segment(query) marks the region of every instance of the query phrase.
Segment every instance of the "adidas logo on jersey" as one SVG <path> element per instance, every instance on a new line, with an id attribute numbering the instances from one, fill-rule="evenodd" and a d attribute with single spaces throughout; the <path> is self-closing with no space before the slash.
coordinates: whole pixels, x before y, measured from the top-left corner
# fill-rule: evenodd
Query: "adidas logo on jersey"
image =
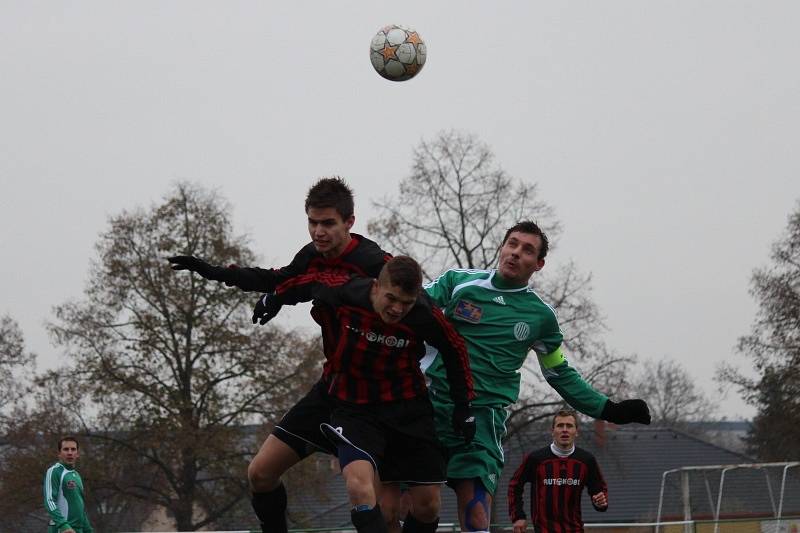
<path id="1" fill-rule="evenodd" d="M 497 303 L 502 305 L 506 305 L 505 303 L 502 295 L 493 298 L 493 301 Z"/>

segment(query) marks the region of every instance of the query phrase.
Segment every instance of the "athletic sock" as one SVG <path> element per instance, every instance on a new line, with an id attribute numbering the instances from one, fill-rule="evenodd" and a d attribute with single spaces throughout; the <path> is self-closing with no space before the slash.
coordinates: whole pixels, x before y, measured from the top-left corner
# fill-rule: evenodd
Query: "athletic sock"
<path id="1" fill-rule="evenodd" d="M 428 523 L 419 521 L 409 512 L 404 520 L 402 531 L 404 533 L 435 533 L 438 528 L 439 520 L 438 516 L 433 522 Z"/>
<path id="2" fill-rule="evenodd" d="M 266 492 L 253 492 L 251 501 L 252 506 L 260 522 L 261 528 L 263 533 L 288 533 L 288 528 L 286 520 L 287 497 L 284 485 L 281 483 L 277 488 L 272 491 Z"/>
<path id="3" fill-rule="evenodd" d="M 365 510 L 351 510 L 351 520 L 359 533 L 387 533 L 387 527 L 378 504 L 371 509 Z"/>

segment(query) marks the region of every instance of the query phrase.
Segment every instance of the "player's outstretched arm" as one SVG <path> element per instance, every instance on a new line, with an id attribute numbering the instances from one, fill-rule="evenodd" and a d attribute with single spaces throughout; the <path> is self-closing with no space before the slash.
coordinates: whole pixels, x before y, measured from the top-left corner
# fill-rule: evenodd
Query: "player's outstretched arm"
<path id="1" fill-rule="evenodd" d="M 642 424 L 650 424 L 651 418 L 649 408 L 644 400 L 640 399 L 628 399 L 617 403 L 609 399 L 606 403 L 600 416 L 601 419 L 617 424 L 626 424 L 634 422 Z"/>
<path id="2" fill-rule="evenodd" d="M 602 410 L 608 399 L 605 395 L 596 390 L 584 380 L 577 370 L 570 366 L 564 357 L 560 348 L 549 354 L 539 356 L 540 367 L 543 375 L 550 386 L 572 407 L 582 413 L 595 418 L 601 417 Z"/>
<path id="3" fill-rule="evenodd" d="M 170 264 L 172 269 L 178 271 L 187 270 L 198 274 L 206 279 L 217 281 L 225 281 L 224 268 L 213 266 L 199 258 L 192 256 L 186 256 L 180 255 L 167 258 Z"/>
<path id="4" fill-rule="evenodd" d="M 168 259 L 173 270 L 186 270 L 197 273 L 206 279 L 222 282 L 229 287 L 236 287 L 247 292 L 273 292 L 280 281 L 292 273 L 290 266 L 277 269 L 253 267 L 242 267 L 235 265 L 224 267 L 212 265 L 192 255 L 177 255 Z"/>
<path id="5" fill-rule="evenodd" d="M 230 287 L 234 286 L 244 291 L 251 292 L 270 292 L 274 290 L 275 284 L 273 271 L 254 267 L 241 267 L 234 265 L 224 267 L 212 265 L 194 256 L 173 256 L 168 259 L 172 269 L 177 271 L 184 270 L 197 273 L 205 279 L 222 282 Z"/>

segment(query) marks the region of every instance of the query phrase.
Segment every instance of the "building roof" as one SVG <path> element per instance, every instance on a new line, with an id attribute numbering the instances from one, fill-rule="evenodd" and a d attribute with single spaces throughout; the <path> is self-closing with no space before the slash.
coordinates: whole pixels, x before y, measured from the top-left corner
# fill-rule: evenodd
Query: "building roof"
<path id="1" fill-rule="evenodd" d="M 617 426 L 599 422 L 583 428 L 577 444 L 595 455 L 608 485 L 610 506 L 607 512 L 599 513 L 592 508 L 588 497 L 583 497 L 583 517 L 586 522 L 647 522 L 656 520 L 663 471 L 689 466 L 755 463 L 754 459 L 675 429 L 644 426 Z M 736 469 L 726 474 L 720 516 L 772 516 L 777 510 L 782 471 L 778 468 L 757 470 Z M 342 477 L 334 460 L 326 456 L 317 455 L 315 459 L 319 468 L 331 470 L 331 475 L 325 482 L 324 499 L 307 492 L 298 494 L 288 487 L 290 520 L 297 517 L 296 526 L 333 527 L 350 525 L 349 505 Z M 509 479 L 526 453 L 551 443 L 549 432 L 533 428 L 509 439 L 505 445 L 506 466 L 498 486 L 493 523 L 509 523 L 506 493 Z M 691 512 L 695 520 L 712 517 L 719 488 L 720 471 L 700 472 L 692 472 L 689 478 Z M 662 519 L 683 519 L 680 474 L 670 474 L 665 485 Z M 782 516 L 800 516 L 800 467 L 789 471 Z M 443 488 L 441 523 L 457 523 L 455 495 L 451 489 Z M 526 487 L 526 508 L 531 494 Z"/>
<path id="2" fill-rule="evenodd" d="M 609 510 L 603 514 L 593 510 L 587 498 L 583 500 L 583 517 L 586 522 L 616 522 L 655 521 L 657 517 L 660 488 L 664 471 L 688 466 L 721 465 L 756 463 L 755 459 L 726 449 L 715 444 L 674 429 L 642 426 L 629 426 L 619 427 L 599 421 L 582 432 L 578 444 L 595 455 L 607 481 L 609 493 Z M 737 469 L 726 474 L 720 516 L 773 515 L 778 504 L 782 471 L 778 468 L 757 470 Z M 694 519 L 712 517 L 716 505 L 721 471 L 697 471 L 689 475 L 691 513 Z M 506 487 L 513 470 L 522 459 L 522 452 L 549 444 L 549 435 L 524 435 L 507 443 L 506 468 L 502 477 L 501 488 Z M 667 475 L 665 486 L 662 518 L 683 519 L 680 473 Z M 800 467 L 791 471 L 785 492 L 784 515 L 800 513 Z M 505 494 L 498 495 L 505 505 Z M 775 499 L 770 500 L 770 489 Z"/>

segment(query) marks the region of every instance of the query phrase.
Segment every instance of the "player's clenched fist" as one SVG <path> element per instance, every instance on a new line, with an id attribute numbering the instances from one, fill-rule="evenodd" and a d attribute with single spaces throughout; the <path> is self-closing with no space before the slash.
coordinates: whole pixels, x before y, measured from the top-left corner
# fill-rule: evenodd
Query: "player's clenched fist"
<path id="1" fill-rule="evenodd" d="M 594 507 L 600 509 L 605 509 L 608 505 L 607 495 L 603 492 L 598 492 L 600 493 L 595 494 L 591 497 Z"/>

